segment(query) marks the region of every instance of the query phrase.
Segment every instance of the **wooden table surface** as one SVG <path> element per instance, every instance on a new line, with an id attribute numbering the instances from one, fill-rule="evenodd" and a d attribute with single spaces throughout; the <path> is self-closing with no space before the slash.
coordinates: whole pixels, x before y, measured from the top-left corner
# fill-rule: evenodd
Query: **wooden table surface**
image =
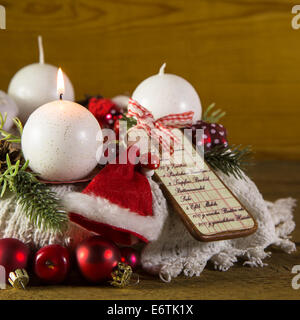
<path id="1" fill-rule="evenodd" d="M 300 299 L 300 290 L 292 290 L 291 281 L 294 275 L 290 272 L 293 266 L 300 263 L 300 210 L 298 205 L 295 211 L 296 229 L 292 235 L 292 240 L 296 242 L 298 249 L 296 253 L 289 255 L 272 248 L 267 249 L 273 253 L 271 258 L 265 259 L 269 266 L 262 268 L 250 268 L 237 264 L 227 272 L 214 271 L 211 266 L 207 266 L 199 278 L 187 278 L 182 276 L 167 284 L 162 282 L 158 278 L 142 274 L 140 279 L 140 283 L 136 286 L 123 289 L 117 289 L 106 286 L 88 286 L 79 282 L 75 279 L 69 279 L 69 285 L 59 286 L 31 286 L 26 291 L 13 289 L 0 290 L 0 299 L 110 299 L 114 300 L 121 299 Z M 291 196 L 299 200 L 300 195 L 300 162 L 265 161 L 258 163 L 248 171 L 267 200 L 274 200 L 278 198 Z"/>

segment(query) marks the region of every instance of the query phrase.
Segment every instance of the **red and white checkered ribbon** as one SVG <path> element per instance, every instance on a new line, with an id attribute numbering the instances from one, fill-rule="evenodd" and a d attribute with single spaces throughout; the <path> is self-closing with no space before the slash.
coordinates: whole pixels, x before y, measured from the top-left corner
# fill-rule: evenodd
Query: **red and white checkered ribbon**
<path id="1" fill-rule="evenodd" d="M 180 141 L 177 137 L 170 129 L 177 128 L 181 128 L 191 126 L 194 113 L 193 111 L 175 114 L 170 114 L 155 120 L 152 113 L 148 110 L 142 106 L 136 101 L 132 99 L 129 99 L 128 106 L 128 110 L 127 117 L 136 117 L 137 123 L 136 128 L 142 128 L 147 132 L 149 136 L 157 140 L 158 143 L 161 144 L 163 149 L 173 151 L 170 143 L 172 139 L 175 143 Z M 159 133 L 155 130 L 155 128 L 159 130 Z"/>

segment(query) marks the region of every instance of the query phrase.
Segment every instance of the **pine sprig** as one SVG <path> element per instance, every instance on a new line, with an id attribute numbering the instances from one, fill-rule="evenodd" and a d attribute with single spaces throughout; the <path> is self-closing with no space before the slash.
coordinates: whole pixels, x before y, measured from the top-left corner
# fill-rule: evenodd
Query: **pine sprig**
<path id="1" fill-rule="evenodd" d="M 13 121 L 17 128 L 19 133 L 19 136 L 13 135 L 13 134 L 8 132 L 3 129 L 7 119 L 7 114 L 5 111 L 4 116 L 4 118 L 1 112 L 0 115 L 0 133 L 2 137 L 0 140 L 3 140 L 8 141 L 14 143 L 21 143 L 21 139 L 23 131 L 23 126 L 19 118 L 13 118 Z"/>
<path id="2" fill-rule="evenodd" d="M 20 161 L 18 161 L 13 165 L 11 164 L 8 154 L 7 157 L 7 169 L 4 173 L 0 175 L 1 198 L 3 196 L 8 188 L 16 194 L 17 202 L 21 207 L 24 213 L 35 226 L 42 228 L 45 230 L 50 229 L 57 231 L 63 231 L 67 226 L 68 219 L 67 215 L 55 193 L 45 184 L 38 181 L 35 174 L 26 170 L 28 165 L 28 161 L 20 168 Z"/>
<path id="3" fill-rule="evenodd" d="M 227 175 L 232 175 L 236 178 L 243 178 L 243 172 L 248 164 L 249 166 L 249 162 L 247 162 L 251 153 L 251 149 L 249 145 L 243 148 L 242 149 L 241 145 L 235 146 L 234 145 L 225 147 L 222 145 L 218 145 L 213 148 L 205 152 L 205 159 L 212 169 L 221 171 Z"/>
<path id="4" fill-rule="evenodd" d="M 20 169 L 20 160 L 19 160 L 14 164 L 12 165 L 8 154 L 6 154 L 6 162 L 7 168 L 0 176 L 0 184 L 1 190 L 0 197 L 3 197 L 7 189 L 7 187 L 12 191 L 14 191 L 14 180 L 15 176 L 20 172 L 18 171 L 26 170 L 27 166 L 28 166 L 28 162 L 26 162 Z"/>
<path id="5" fill-rule="evenodd" d="M 35 226 L 40 228 L 51 229 L 59 231 L 62 231 L 66 228 L 68 219 L 66 212 L 62 206 L 57 196 L 46 184 L 40 183 L 32 173 L 27 171 L 21 171 L 14 177 L 14 182 L 15 190 L 18 202 L 21 206 L 25 214 Z"/>
<path id="6" fill-rule="evenodd" d="M 14 164 L 12 164 L 9 155 L 6 153 L 6 162 L 7 168 L 0 176 L 0 197 L 3 197 L 8 187 L 8 189 L 16 194 L 17 203 L 20 205 L 24 213 L 36 227 L 43 228 L 44 230 L 51 229 L 57 231 L 63 231 L 67 226 L 68 219 L 67 215 L 55 193 L 47 185 L 39 182 L 36 176 L 38 175 L 26 170 L 28 166 L 28 160 L 22 167 L 19 160 Z M 19 132 L 19 136 L 11 134 L 3 129 L 8 116 L 5 112 L 4 118 L 0 112 L 0 130 L 1 140 L 7 141 L 13 143 L 21 143 L 21 139 L 23 131 L 23 127 L 21 122 L 18 118 L 14 118 L 13 121 Z"/>
<path id="7" fill-rule="evenodd" d="M 215 103 L 212 103 L 205 111 L 203 114 L 202 119 L 203 121 L 211 123 L 217 123 L 222 117 L 226 115 L 226 112 L 221 110 L 222 109 L 218 109 L 212 112 L 211 112 L 214 107 L 215 107 Z"/>
<path id="8" fill-rule="evenodd" d="M 127 117 L 127 115 L 125 114 L 123 114 L 121 119 L 119 120 L 122 121 L 126 121 L 127 123 L 127 130 L 131 129 L 131 128 L 137 124 L 137 120 L 135 118 L 131 117 Z"/>

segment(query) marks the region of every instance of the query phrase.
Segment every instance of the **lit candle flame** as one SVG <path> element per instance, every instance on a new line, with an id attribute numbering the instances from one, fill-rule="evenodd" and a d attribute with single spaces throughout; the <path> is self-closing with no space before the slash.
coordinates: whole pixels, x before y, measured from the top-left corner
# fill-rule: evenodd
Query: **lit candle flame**
<path id="1" fill-rule="evenodd" d="M 63 73 L 61 69 L 62 68 L 59 68 L 57 74 L 57 92 L 60 97 L 63 97 L 61 96 L 65 93 L 65 89 L 64 82 Z"/>

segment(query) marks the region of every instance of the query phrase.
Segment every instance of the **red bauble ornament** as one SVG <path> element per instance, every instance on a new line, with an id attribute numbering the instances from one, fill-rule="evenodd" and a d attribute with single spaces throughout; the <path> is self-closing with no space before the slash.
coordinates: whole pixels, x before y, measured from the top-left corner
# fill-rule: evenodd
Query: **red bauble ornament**
<path id="1" fill-rule="evenodd" d="M 153 170 L 158 169 L 160 165 L 160 160 L 158 156 L 150 152 L 141 155 L 140 160 L 141 166 L 148 169 Z"/>
<path id="2" fill-rule="evenodd" d="M 135 270 L 140 266 L 140 255 L 138 251 L 130 247 L 124 247 L 120 249 L 121 255 L 121 262 L 122 262 L 130 266 L 131 266 L 132 269 Z"/>
<path id="3" fill-rule="evenodd" d="M 0 240 L 0 264 L 5 268 L 6 274 L 6 279 L 8 279 L 9 273 L 14 271 L 17 269 L 22 269 L 26 268 L 29 255 L 30 251 L 27 245 L 17 239 L 13 238 L 5 238 Z"/>
<path id="4" fill-rule="evenodd" d="M 192 135 L 193 143 L 197 146 L 199 146 L 204 142 L 204 148 L 205 150 L 209 150 L 215 146 L 220 145 L 224 145 L 224 147 L 228 147 L 227 136 L 227 132 L 225 128 L 222 124 L 214 123 L 210 123 L 200 120 L 201 121 L 197 121 L 197 123 L 192 126 Z M 203 134 L 204 141 L 197 141 L 196 140 L 196 129 L 203 129 L 204 131 L 204 136 Z"/>
<path id="5" fill-rule="evenodd" d="M 94 236 L 85 240 L 79 244 L 76 250 L 76 256 L 78 265 L 83 276 L 88 280 L 95 283 L 99 283 L 110 280 L 112 279 L 111 274 L 114 269 L 121 260 L 121 254 L 119 249 L 113 242 L 106 239 L 100 236 Z"/>
<path id="6" fill-rule="evenodd" d="M 34 270 L 36 275 L 44 282 L 52 284 L 57 284 L 62 282 L 66 277 L 70 268 L 70 256 L 68 251 L 66 248 L 59 245 L 49 245 L 42 248 L 36 253 L 34 261 Z"/>

